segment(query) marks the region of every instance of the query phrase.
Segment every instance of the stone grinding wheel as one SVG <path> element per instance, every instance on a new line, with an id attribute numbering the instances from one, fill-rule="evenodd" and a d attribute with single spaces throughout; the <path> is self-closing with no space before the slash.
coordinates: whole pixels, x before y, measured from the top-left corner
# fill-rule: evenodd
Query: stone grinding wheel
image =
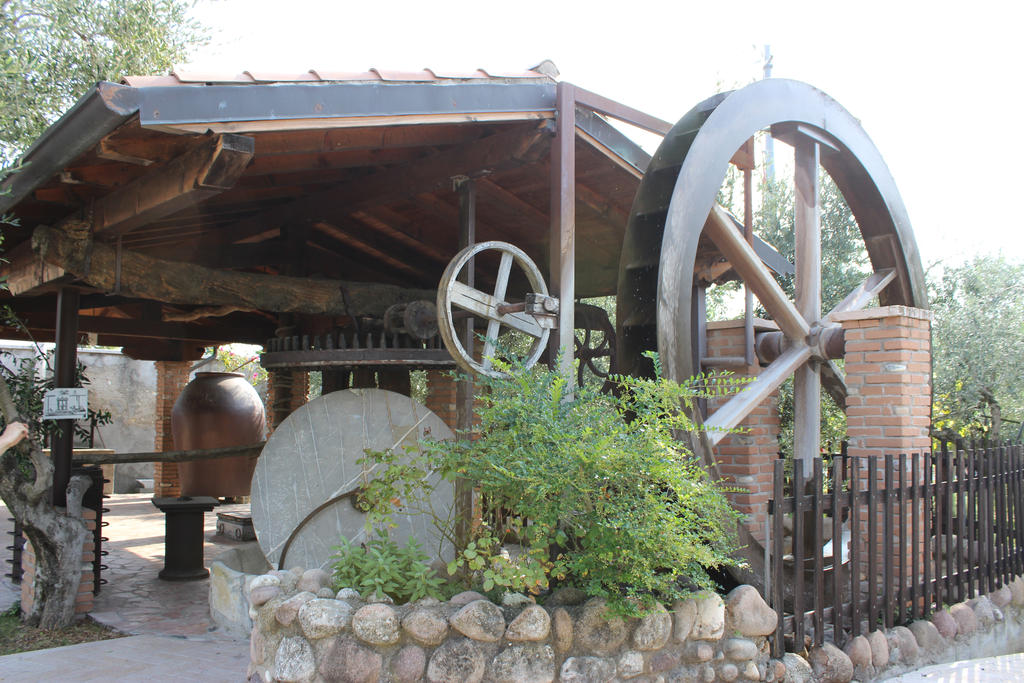
<path id="1" fill-rule="evenodd" d="M 364 467 L 355 462 L 364 456 L 365 449 L 402 451 L 405 447 L 415 447 L 424 435 L 439 440 L 453 440 L 453 431 L 433 412 L 405 395 L 378 389 L 349 389 L 322 396 L 297 409 L 272 433 L 260 456 L 252 482 L 251 513 L 257 539 L 268 561 L 276 567 L 326 568 L 341 535 L 355 543 L 365 541 L 364 514 L 354 506 L 355 496 L 336 498 L 363 485 L 373 475 L 372 466 Z M 391 538 L 401 546 L 413 535 L 429 557 L 449 560 L 453 554 L 450 544 L 443 545 L 430 517 L 408 513 L 396 517 L 397 528 L 391 530 Z M 430 480 L 437 485 L 429 502 L 438 514 L 445 517 L 453 504 L 453 484 L 434 475 Z M 287 552 L 282 566 L 282 551 Z"/>

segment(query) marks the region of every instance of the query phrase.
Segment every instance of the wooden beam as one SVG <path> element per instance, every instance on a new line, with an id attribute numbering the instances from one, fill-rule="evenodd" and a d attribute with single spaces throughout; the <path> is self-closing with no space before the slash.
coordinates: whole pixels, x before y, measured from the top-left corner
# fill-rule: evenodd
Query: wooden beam
<path id="1" fill-rule="evenodd" d="M 483 178 L 478 181 L 479 190 L 486 196 L 495 200 L 516 212 L 522 215 L 530 221 L 533 234 L 537 237 L 543 236 L 546 231 L 545 229 L 550 223 L 549 215 L 525 201 L 515 194 L 502 187 L 490 179 Z"/>
<path id="2" fill-rule="evenodd" d="M 208 345 L 233 342 L 261 343 L 273 335 L 273 325 L 267 324 L 256 330 L 246 329 L 236 324 L 203 325 L 179 322 L 167 322 L 96 316 L 78 316 L 78 332 L 117 336 L 122 338 L 165 339 L 200 342 Z M 49 332 L 55 330 L 54 317 L 39 313 L 17 313 L 29 330 Z"/>
<path id="3" fill-rule="evenodd" d="M 551 144 L 550 169 L 550 217 L 549 268 L 550 290 L 562 303 L 559 311 L 557 333 L 551 335 L 549 343 L 550 358 L 558 363 L 558 372 L 567 380 L 574 381 L 574 308 L 572 304 L 575 298 L 575 192 L 576 184 L 575 127 L 576 98 L 575 87 L 562 81 L 557 87 L 557 133 Z"/>
<path id="4" fill-rule="evenodd" d="M 202 242 L 211 244 L 234 242 L 255 233 L 300 219 L 327 220 L 378 204 L 396 201 L 449 186 L 453 177 L 460 176 L 474 177 L 531 163 L 542 157 L 546 151 L 545 141 L 551 136 L 550 122 L 533 123 L 477 140 L 462 144 L 412 162 L 378 172 L 298 199 L 240 221 L 219 231 Z"/>
<path id="5" fill-rule="evenodd" d="M 52 289 L 63 281 L 70 279 L 62 268 L 46 262 L 32 251 L 30 240 L 26 240 L 4 254 L 4 262 L 0 267 L 0 277 L 6 282 L 8 291 L 14 295 L 36 295 Z"/>
<path id="6" fill-rule="evenodd" d="M 312 224 L 315 230 L 331 238 L 337 242 L 358 251 L 374 260 L 422 281 L 437 279 L 439 275 L 433 276 L 414 264 L 423 260 L 421 255 L 413 255 L 403 250 L 396 250 L 393 244 L 378 238 L 364 230 L 345 230 L 338 226 L 325 221 L 318 221 Z"/>
<path id="7" fill-rule="evenodd" d="M 238 179 L 253 156 L 255 146 L 252 137 L 225 134 L 212 137 L 209 141 L 154 169 L 127 185 L 112 192 L 97 200 L 93 208 L 93 233 L 98 236 L 111 237 L 123 234 L 232 187 Z"/>
<path id="8" fill-rule="evenodd" d="M 186 462 L 217 459 L 227 457 L 258 457 L 266 441 L 248 445 L 226 447 L 220 448 L 154 452 L 111 453 L 94 453 L 74 454 L 74 464 L 118 464 L 148 462 Z"/>
<path id="9" fill-rule="evenodd" d="M 404 289 L 390 285 L 332 280 L 322 280 L 217 270 L 188 263 L 163 260 L 126 250 L 121 253 L 121 295 L 169 303 L 213 306 L 234 305 L 263 311 L 334 315 L 367 315 L 382 316 L 389 305 L 417 300 L 433 300 L 437 293 L 432 289 Z M 38 225 L 32 237 L 33 249 L 47 262 L 58 265 L 84 282 L 105 292 L 114 290 L 117 251 L 108 245 L 88 239 L 75 239 L 61 231 Z"/>

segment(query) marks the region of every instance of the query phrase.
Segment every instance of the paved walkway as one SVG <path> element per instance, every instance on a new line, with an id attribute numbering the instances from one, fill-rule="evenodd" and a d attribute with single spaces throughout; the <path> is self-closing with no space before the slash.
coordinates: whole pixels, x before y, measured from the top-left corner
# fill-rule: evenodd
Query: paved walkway
<path id="1" fill-rule="evenodd" d="M 244 680 L 248 659 L 248 641 L 235 639 L 212 626 L 209 618 L 208 597 L 209 581 L 165 582 L 156 577 L 164 562 L 164 516 L 151 504 L 152 494 L 117 494 L 103 502 L 110 511 L 104 514 L 107 557 L 103 558 L 105 584 L 95 599 L 92 618 L 131 637 L 0 657 L 0 681 L 177 681 L 235 682 Z M 236 510 L 247 506 L 222 505 L 205 515 L 204 555 L 207 566 L 215 556 L 239 542 L 216 534 L 216 512 Z M 0 558 L 9 559 L 10 527 L 8 510 L 0 504 Z M 5 609 L 19 599 L 20 591 L 5 575 L 0 583 L 0 609 Z M 5 574 L 10 564 L 3 563 Z"/>
<path id="2" fill-rule="evenodd" d="M 1001 683 L 1024 680 L 1024 653 L 1018 653 L 998 657 L 947 663 L 927 667 L 885 680 L 901 683 Z"/>

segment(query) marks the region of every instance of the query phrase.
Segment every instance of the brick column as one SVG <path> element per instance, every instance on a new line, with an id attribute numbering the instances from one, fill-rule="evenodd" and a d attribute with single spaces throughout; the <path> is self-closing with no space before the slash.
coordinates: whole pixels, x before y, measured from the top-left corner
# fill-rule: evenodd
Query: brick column
<path id="1" fill-rule="evenodd" d="M 745 490 L 727 494 L 734 507 L 746 516 L 746 522 L 753 536 L 761 542 L 765 542 L 765 523 L 767 519 L 767 502 L 771 497 L 773 461 L 778 457 L 779 417 L 777 403 L 777 393 L 773 392 L 738 426 L 746 432 L 725 437 L 719 443 L 715 450 L 719 470 L 731 487 Z M 743 320 L 708 322 L 707 355 L 712 358 L 744 356 L 744 333 Z M 739 376 L 757 376 L 763 368 L 756 364 L 752 366 L 732 366 L 725 368 Z M 755 332 L 772 331 L 778 329 L 766 321 L 758 321 Z M 711 412 L 728 398 L 708 401 Z"/>
<path id="2" fill-rule="evenodd" d="M 848 394 L 846 401 L 848 450 L 862 482 L 861 489 L 868 488 L 868 458 L 876 458 L 877 487 L 880 492 L 884 490 L 884 456 L 930 452 L 931 397 L 930 312 L 902 306 L 889 306 L 838 315 L 834 317 L 845 329 L 845 365 Z M 900 523 L 898 519 L 894 525 L 895 568 L 903 561 L 910 568 L 913 554 L 923 552 L 923 537 L 908 539 L 908 548 L 899 548 Z M 868 531 L 867 512 L 865 508 L 860 513 L 860 529 L 854 530 L 854 538 L 862 538 L 860 571 L 866 576 L 868 547 L 871 541 Z M 875 542 L 880 564 L 886 550 L 883 525 L 880 520 Z M 909 502 L 903 509 L 896 508 L 896 514 L 908 521 L 912 510 Z M 911 458 L 907 457 L 904 478 L 909 485 L 912 475 Z M 899 460 L 894 465 L 894 485 L 898 486 Z"/>
<path id="3" fill-rule="evenodd" d="M 426 407 L 437 415 L 453 430 L 457 429 L 456 408 L 456 385 L 454 379 L 448 375 L 448 371 L 436 370 L 428 370 L 427 375 L 427 395 L 425 403 Z"/>
<path id="4" fill-rule="evenodd" d="M 174 449 L 171 419 L 173 405 L 189 380 L 192 361 L 156 361 L 157 373 L 155 451 L 169 451 Z M 176 497 L 180 495 L 180 486 L 177 463 L 154 463 L 154 497 Z"/>
<path id="5" fill-rule="evenodd" d="M 308 375 L 305 371 L 295 370 L 271 370 L 268 374 L 268 385 L 266 402 L 268 419 L 268 435 L 293 412 L 308 401 L 309 383 Z"/>

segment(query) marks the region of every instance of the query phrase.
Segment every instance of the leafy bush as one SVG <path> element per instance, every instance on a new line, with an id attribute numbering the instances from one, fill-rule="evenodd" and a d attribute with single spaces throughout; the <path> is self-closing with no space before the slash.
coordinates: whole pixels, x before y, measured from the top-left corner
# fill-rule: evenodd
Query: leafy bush
<path id="1" fill-rule="evenodd" d="M 416 600 L 428 596 L 440 598 L 443 581 L 428 565 L 429 558 L 420 548 L 414 539 L 410 538 L 404 549 L 385 536 L 373 538 L 363 545 L 354 545 L 343 537 L 333 556 L 333 584 L 336 591 L 346 587 L 357 590 L 364 598 L 389 596 L 398 604 Z"/>
<path id="2" fill-rule="evenodd" d="M 415 507 L 426 501 L 425 478 L 414 473 L 434 469 L 450 479 L 463 478 L 473 482 L 488 512 L 474 523 L 473 538 L 457 555 L 448 570 L 483 588 L 538 592 L 556 583 L 572 584 L 592 596 L 605 597 L 616 612 L 632 615 L 695 590 L 714 588 L 706 570 L 734 563 L 736 513 L 721 491 L 674 433 L 695 428 L 679 405 L 690 408 L 698 397 L 732 392 L 743 381 L 722 375 L 701 376 L 680 384 L 664 379 L 619 378 L 619 398 L 570 384 L 558 373 L 539 368 L 529 371 L 497 359 L 494 364 L 510 374 L 506 379 L 478 378 L 480 429 L 476 439 L 426 442 L 421 455 L 411 453 L 402 465 L 391 454 L 369 453 L 365 462 L 384 463 L 385 473 L 368 485 L 362 499 L 378 523 L 398 506 Z"/>

